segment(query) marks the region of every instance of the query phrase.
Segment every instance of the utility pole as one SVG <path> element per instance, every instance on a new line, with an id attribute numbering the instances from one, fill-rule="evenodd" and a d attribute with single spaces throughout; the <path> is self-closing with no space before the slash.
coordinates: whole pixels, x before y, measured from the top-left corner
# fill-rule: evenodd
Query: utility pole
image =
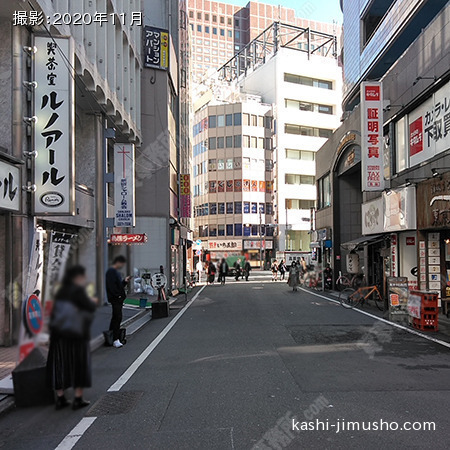
<path id="1" fill-rule="evenodd" d="M 260 246 L 260 270 L 263 270 L 263 265 L 262 250 L 263 252 L 262 243 L 262 209 L 260 206 L 259 211 L 259 218 L 260 224 L 259 228 Z"/>

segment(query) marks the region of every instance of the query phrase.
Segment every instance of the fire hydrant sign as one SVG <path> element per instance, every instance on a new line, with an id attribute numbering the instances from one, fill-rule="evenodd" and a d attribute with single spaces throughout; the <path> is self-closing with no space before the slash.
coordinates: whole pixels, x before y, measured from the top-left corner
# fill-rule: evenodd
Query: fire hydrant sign
<path id="1" fill-rule="evenodd" d="M 114 149 L 114 184 L 115 194 L 114 215 L 116 227 L 135 227 L 135 150 L 133 144 L 115 144 Z"/>
<path id="2" fill-rule="evenodd" d="M 380 82 L 364 82 L 361 87 L 361 109 L 362 143 L 361 155 L 362 167 L 362 191 L 381 191 L 384 189 L 383 158 L 383 109 L 382 104 L 383 100 L 382 85 Z"/>

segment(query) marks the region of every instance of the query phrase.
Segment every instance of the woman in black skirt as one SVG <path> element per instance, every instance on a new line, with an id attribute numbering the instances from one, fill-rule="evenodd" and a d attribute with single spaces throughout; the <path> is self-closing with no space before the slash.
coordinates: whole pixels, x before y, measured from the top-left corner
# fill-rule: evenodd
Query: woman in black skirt
<path id="1" fill-rule="evenodd" d="M 68 302 L 74 313 L 80 315 L 81 331 L 77 337 L 68 337 L 56 326 L 52 326 L 52 321 L 55 325 L 56 306 L 54 308 L 50 325 L 50 345 L 47 366 L 48 381 L 56 392 L 56 409 L 62 409 L 70 404 L 63 392 L 72 386 L 75 390 L 75 398 L 72 406 L 74 410 L 87 406 L 90 402 L 83 399 L 83 388 L 91 387 L 91 364 L 90 341 L 90 328 L 96 307 L 94 302 L 90 299 L 85 290 L 86 282 L 86 272 L 83 266 L 75 266 L 67 270 L 62 284 L 55 297 L 55 305 L 59 302 Z"/>

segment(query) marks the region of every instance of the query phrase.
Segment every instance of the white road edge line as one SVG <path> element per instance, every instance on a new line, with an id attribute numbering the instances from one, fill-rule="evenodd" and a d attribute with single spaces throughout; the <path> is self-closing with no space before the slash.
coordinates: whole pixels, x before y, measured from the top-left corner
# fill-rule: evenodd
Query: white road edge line
<path id="1" fill-rule="evenodd" d="M 169 332 L 206 287 L 204 285 L 187 304 L 171 321 L 153 341 L 149 345 L 128 368 L 108 390 L 108 392 L 117 392 L 125 385 L 144 362 Z"/>
<path id="2" fill-rule="evenodd" d="M 95 421 L 98 417 L 85 417 L 78 423 L 56 448 L 55 450 L 71 450 L 75 446 L 78 441 Z"/>
<path id="3" fill-rule="evenodd" d="M 129 380 L 148 357 L 186 311 L 206 287 L 205 284 L 187 304 L 171 321 L 153 341 L 129 367 L 122 375 L 108 390 L 108 392 L 115 392 L 120 390 Z M 71 450 L 97 418 L 98 417 L 84 417 L 61 442 L 56 448 L 55 450 Z"/>
<path id="4" fill-rule="evenodd" d="M 430 336 L 425 335 L 417 331 L 406 327 L 397 323 L 389 321 L 367 312 L 359 309 L 351 309 L 354 311 L 372 318 L 378 320 L 391 326 L 408 332 L 412 334 L 416 335 L 425 339 L 441 345 L 445 347 L 450 348 L 450 343 L 441 340 Z M 303 291 L 324 299 L 334 303 L 340 304 L 339 300 L 332 299 L 320 294 L 307 290 L 303 288 L 299 288 Z"/>

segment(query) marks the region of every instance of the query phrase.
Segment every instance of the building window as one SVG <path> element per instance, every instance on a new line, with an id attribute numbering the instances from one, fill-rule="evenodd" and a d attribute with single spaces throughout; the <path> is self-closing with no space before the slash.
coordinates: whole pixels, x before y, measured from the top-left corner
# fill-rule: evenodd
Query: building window
<path id="1" fill-rule="evenodd" d="M 228 170 L 232 170 L 233 168 L 233 158 L 228 158 L 226 161 L 226 169 Z"/>
<path id="2" fill-rule="evenodd" d="M 268 158 L 265 162 L 265 170 L 269 172 L 273 171 L 273 161 L 269 159 Z"/>
<path id="3" fill-rule="evenodd" d="M 237 31 L 236 29 L 235 34 L 235 39 L 239 40 L 240 38 L 240 31 Z"/>
<path id="4" fill-rule="evenodd" d="M 251 226 L 248 226 L 244 225 L 244 236 L 248 237 L 251 236 Z"/>
<path id="5" fill-rule="evenodd" d="M 252 236 L 258 236 L 259 234 L 258 229 L 258 225 L 252 225 L 251 228 L 251 232 Z"/>
<path id="6" fill-rule="evenodd" d="M 217 213 L 217 203 L 209 203 L 209 214 L 212 215 L 216 215 Z"/>
<path id="7" fill-rule="evenodd" d="M 309 209 L 314 208 L 315 204 L 315 200 L 294 199 L 286 199 L 285 204 L 286 209 L 289 210 L 305 210 Z"/>
<path id="8" fill-rule="evenodd" d="M 216 145 L 216 139 L 215 137 L 211 137 L 210 139 L 209 137 L 209 149 L 211 150 L 215 150 L 217 148 Z"/>
<path id="9" fill-rule="evenodd" d="M 254 202 L 252 202 L 251 207 L 251 213 L 253 214 L 257 214 L 258 212 L 258 203 Z"/>
<path id="10" fill-rule="evenodd" d="M 316 104 L 307 102 L 289 99 L 285 99 L 285 108 L 309 112 L 313 112 L 325 114 L 333 114 L 333 107 L 329 105 Z"/>
<path id="11" fill-rule="evenodd" d="M 200 32 L 202 31 L 202 26 L 201 25 L 197 25 L 197 31 Z"/>
<path id="12" fill-rule="evenodd" d="M 225 19 L 222 15 L 220 18 L 220 22 L 221 24 L 225 24 Z"/>
<path id="13" fill-rule="evenodd" d="M 202 15 L 201 12 L 198 12 L 197 15 L 197 19 L 200 20 L 202 19 Z"/>
<path id="14" fill-rule="evenodd" d="M 315 152 L 302 150 L 292 149 L 286 149 L 286 158 L 289 159 L 308 161 L 314 161 L 315 159 Z"/>
<path id="15" fill-rule="evenodd" d="M 219 203 L 218 206 L 218 214 L 225 214 L 225 204 L 223 203 Z"/>
<path id="16" fill-rule="evenodd" d="M 231 114 L 227 114 L 226 117 L 226 126 L 232 126 L 233 124 L 233 115 Z"/>
<path id="17" fill-rule="evenodd" d="M 234 210 L 235 214 L 242 214 L 242 202 L 235 202 L 234 205 Z"/>
<path id="18" fill-rule="evenodd" d="M 210 19 L 210 15 L 207 13 L 205 13 L 205 21 L 209 21 Z"/>
<path id="19" fill-rule="evenodd" d="M 242 236 L 242 224 L 235 224 L 234 227 L 234 236 Z"/>
<path id="20" fill-rule="evenodd" d="M 250 136 L 243 136 L 243 147 L 248 148 L 250 148 Z"/>
<path id="21" fill-rule="evenodd" d="M 208 164 L 208 168 L 209 172 L 215 172 L 217 169 L 216 163 L 217 165 L 216 159 L 209 159 Z"/>
<path id="22" fill-rule="evenodd" d="M 227 202 L 226 207 L 226 213 L 229 214 L 233 214 L 234 212 L 234 207 L 233 202 Z"/>
<path id="23" fill-rule="evenodd" d="M 235 135 L 234 138 L 234 147 L 236 148 L 240 148 L 242 143 L 242 139 L 241 135 Z"/>
<path id="24" fill-rule="evenodd" d="M 217 140 L 217 148 L 220 149 L 224 148 L 224 137 L 218 137 Z"/>
<path id="25" fill-rule="evenodd" d="M 243 202 L 244 206 L 243 212 L 245 213 L 243 214 L 249 214 L 250 212 L 250 202 Z"/>
<path id="26" fill-rule="evenodd" d="M 232 31 L 230 30 L 229 29 L 227 33 L 229 38 L 232 38 Z"/>
<path id="27" fill-rule="evenodd" d="M 235 26 L 238 27 L 239 27 L 239 19 L 235 19 Z"/>
<path id="28" fill-rule="evenodd" d="M 233 236 L 233 224 L 227 224 L 226 227 L 226 235 L 229 236 Z"/>
<path id="29" fill-rule="evenodd" d="M 225 30 L 224 29 L 220 29 L 220 34 L 221 36 L 225 36 Z"/>
<path id="30" fill-rule="evenodd" d="M 272 150 L 273 148 L 272 142 L 272 138 L 265 138 L 265 149 L 268 150 Z"/>
<path id="31" fill-rule="evenodd" d="M 243 113 L 243 125 L 246 126 L 250 126 L 250 115 L 247 113 Z"/>
<path id="32" fill-rule="evenodd" d="M 217 118 L 217 127 L 224 127 L 225 125 L 225 116 L 223 115 L 218 115 Z"/>
<path id="33" fill-rule="evenodd" d="M 233 136 L 227 136 L 226 139 L 226 148 L 233 148 Z"/>
<path id="34" fill-rule="evenodd" d="M 241 113 L 234 113 L 233 118 L 234 126 L 241 126 L 242 122 Z"/>
<path id="35" fill-rule="evenodd" d="M 220 225 L 219 223 L 218 228 L 218 236 L 225 236 L 225 225 Z"/>
<path id="36" fill-rule="evenodd" d="M 312 78 L 293 74 L 285 73 L 284 76 L 284 81 L 286 82 L 298 84 L 326 89 L 333 90 L 333 82 L 325 80 Z"/>
<path id="37" fill-rule="evenodd" d="M 262 149 L 264 149 L 264 138 L 258 138 L 258 141 L 257 148 Z"/>
<path id="38" fill-rule="evenodd" d="M 330 176 L 329 174 L 324 177 L 318 180 L 318 208 L 321 209 L 327 207 L 331 205 L 331 189 Z"/>
<path id="39" fill-rule="evenodd" d="M 216 117 L 215 115 L 211 115 L 210 117 L 209 115 L 208 122 L 209 128 L 216 128 Z"/>
<path id="40" fill-rule="evenodd" d="M 261 214 L 265 214 L 265 203 L 259 203 L 259 210 L 258 210 Z"/>
<path id="41" fill-rule="evenodd" d="M 250 170 L 250 158 L 246 157 L 243 157 L 243 169 L 246 170 Z"/>
<path id="42" fill-rule="evenodd" d="M 217 235 L 217 229 L 216 225 L 211 225 L 209 229 L 209 236 L 212 237 L 216 237 Z"/>
<path id="43" fill-rule="evenodd" d="M 273 205 L 270 203 L 266 203 L 266 214 L 269 215 L 273 215 Z"/>
<path id="44" fill-rule="evenodd" d="M 251 137 L 251 148 L 257 148 L 257 138 L 255 137 Z"/>
<path id="45" fill-rule="evenodd" d="M 225 168 L 225 164 L 224 159 L 218 159 L 218 170 L 224 170 Z"/>
<path id="46" fill-rule="evenodd" d="M 286 174 L 285 177 L 285 184 L 294 185 L 314 185 L 315 181 L 314 176 L 306 175 L 290 174 Z"/>
<path id="47" fill-rule="evenodd" d="M 257 126 L 258 124 L 257 120 L 258 120 L 256 115 L 251 115 L 251 126 Z"/>
<path id="48" fill-rule="evenodd" d="M 213 15 L 212 18 L 212 20 L 215 24 L 217 21 L 217 15 Z"/>
<path id="49" fill-rule="evenodd" d="M 213 35 L 217 35 L 217 28 L 215 27 L 213 27 Z"/>
<path id="50" fill-rule="evenodd" d="M 285 134 L 292 134 L 306 136 L 326 138 L 330 138 L 332 136 L 333 130 L 330 129 L 316 128 L 304 126 L 291 124 L 285 124 Z"/>
<path id="51" fill-rule="evenodd" d="M 210 31 L 210 27 L 209 26 L 205 26 L 205 33 L 208 33 L 209 35 Z"/>

